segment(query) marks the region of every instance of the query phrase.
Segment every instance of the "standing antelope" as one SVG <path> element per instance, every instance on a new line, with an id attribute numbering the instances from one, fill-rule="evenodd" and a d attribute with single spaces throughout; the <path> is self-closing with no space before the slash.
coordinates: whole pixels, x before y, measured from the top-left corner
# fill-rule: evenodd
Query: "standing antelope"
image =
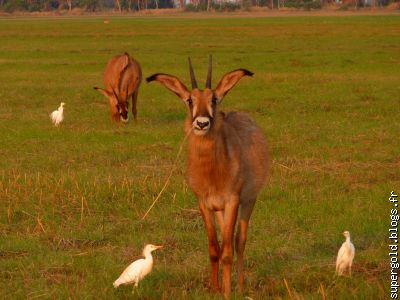
<path id="1" fill-rule="evenodd" d="M 238 112 L 223 113 L 216 110 L 224 97 L 243 76 L 252 76 L 253 72 L 243 69 L 238 69 L 224 75 L 214 90 L 211 89 L 212 60 L 210 55 L 206 86 L 204 90 L 198 89 L 192 65 L 189 57 L 189 66 L 192 85 L 192 92 L 176 77 L 160 73 L 155 74 L 147 78 L 148 82 L 156 80 L 180 97 L 189 109 L 185 123 L 185 130 L 188 135 L 188 154 L 187 177 L 188 183 L 198 199 L 200 209 L 207 232 L 209 244 L 209 255 L 211 263 L 211 284 L 213 289 L 220 291 L 218 275 L 219 262 L 222 263 L 223 275 L 222 290 L 226 298 L 230 296 L 231 289 L 231 269 L 233 261 L 233 241 L 235 227 L 240 207 L 239 219 L 236 236 L 236 244 L 238 271 L 238 285 L 241 290 L 244 283 L 243 264 L 243 255 L 246 241 L 248 224 L 258 193 L 265 183 L 267 175 L 267 145 L 262 132 L 246 114 Z M 218 243 L 215 221 L 215 214 L 222 233 L 222 247 Z"/>
<path id="2" fill-rule="evenodd" d="M 122 55 L 118 55 L 112 58 L 107 64 L 104 75 L 104 83 L 105 89 L 94 87 L 94 89 L 98 90 L 110 99 L 109 101 L 112 119 L 117 122 L 121 121 L 125 123 L 129 121 L 128 114 L 129 97 L 132 97 L 132 113 L 136 121 L 137 117 L 137 100 L 139 87 L 142 79 L 142 73 L 140 64 L 127 53 L 126 52 Z"/>

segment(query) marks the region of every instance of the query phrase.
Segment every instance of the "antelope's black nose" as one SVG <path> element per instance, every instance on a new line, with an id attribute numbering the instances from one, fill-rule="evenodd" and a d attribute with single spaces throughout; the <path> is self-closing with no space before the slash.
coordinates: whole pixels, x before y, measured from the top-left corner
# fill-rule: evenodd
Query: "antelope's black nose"
<path id="1" fill-rule="evenodd" d="M 197 121 L 197 126 L 202 129 L 208 126 L 209 125 L 209 121 L 201 122 L 202 121 Z"/>
<path id="2" fill-rule="evenodd" d="M 128 117 L 128 112 L 126 111 L 122 111 L 121 113 L 120 111 L 120 115 L 123 119 L 127 119 Z"/>

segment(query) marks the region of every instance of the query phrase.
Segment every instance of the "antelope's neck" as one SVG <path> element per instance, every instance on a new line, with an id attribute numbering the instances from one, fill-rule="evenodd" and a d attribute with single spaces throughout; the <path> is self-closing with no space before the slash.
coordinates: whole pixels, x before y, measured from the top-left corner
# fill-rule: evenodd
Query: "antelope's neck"
<path id="1" fill-rule="evenodd" d="M 204 136 L 196 136 L 193 132 L 189 134 L 188 148 L 188 154 L 187 177 L 189 185 L 200 201 L 202 199 L 208 203 L 207 206 L 213 209 L 218 210 L 223 209 L 223 203 L 225 198 L 229 195 L 236 192 L 240 189 L 241 185 L 239 178 L 239 167 L 240 169 L 239 157 L 240 153 L 234 149 L 229 143 L 228 137 L 225 132 L 224 124 L 220 124 L 220 127 L 214 129 Z"/>
<path id="2" fill-rule="evenodd" d="M 208 133 L 204 136 L 198 136 L 191 132 L 189 138 L 189 154 L 191 157 L 191 159 L 195 159 L 198 163 L 205 164 L 215 165 L 219 162 L 225 162 L 228 158 L 229 153 L 228 152 L 227 145 L 224 134 L 223 128 L 222 127 L 218 129 L 218 131 L 214 128 Z"/>

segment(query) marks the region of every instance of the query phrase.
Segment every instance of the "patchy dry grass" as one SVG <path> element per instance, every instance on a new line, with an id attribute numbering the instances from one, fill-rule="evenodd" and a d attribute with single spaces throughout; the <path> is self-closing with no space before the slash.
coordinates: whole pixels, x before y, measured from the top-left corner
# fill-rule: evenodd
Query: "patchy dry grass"
<path id="1" fill-rule="evenodd" d="M 108 25 L 101 18 L 35 19 L 0 19 L 0 156 L 0 292 L 1 298 L 103 299 L 131 298 L 131 288 L 112 289 L 112 283 L 126 265 L 139 255 L 144 244 L 148 242 L 165 244 L 165 248 L 155 254 L 156 268 L 139 289 L 144 299 L 220 299 L 207 288 L 208 265 L 206 237 L 195 199 L 184 180 L 184 154 L 167 189 L 146 220 L 139 221 L 164 184 L 173 165 L 183 135 L 182 124 L 185 112 L 179 100 L 159 86 L 143 84 L 139 97 L 139 122 L 118 128 L 110 125 L 107 100 L 91 89 L 100 83 L 105 63 L 113 55 L 127 50 L 141 62 L 145 76 L 158 72 L 166 72 L 188 79 L 186 56 L 191 55 L 200 81 L 205 76 L 209 52 L 214 54 L 214 86 L 221 75 L 234 68 L 245 67 L 256 73 L 254 79 L 244 79 L 224 101 L 222 108 L 247 111 L 255 118 L 268 137 L 272 160 L 270 181 L 259 197 L 252 220 L 246 254 L 247 278 L 245 295 L 234 294 L 238 299 L 248 296 L 254 299 L 384 299 L 388 293 L 387 258 L 388 194 L 400 186 L 399 107 L 400 19 L 396 16 L 232 18 L 199 19 L 150 17 L 144 18 L 111 18 Z M 340 232 L 350 230 L 357 250 L 353 278 L 335 278 L 334 273 L 335 254 L 343 240 Z M 59 129 L 52 127 L 48 115 L 61 101 L 66 102 L 65 121 Z"/>

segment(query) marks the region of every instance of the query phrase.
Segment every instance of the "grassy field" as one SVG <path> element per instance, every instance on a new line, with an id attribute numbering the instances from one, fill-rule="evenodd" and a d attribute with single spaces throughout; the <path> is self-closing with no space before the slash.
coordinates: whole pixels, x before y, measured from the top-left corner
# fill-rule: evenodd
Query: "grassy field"
<path id="1" fill-rule="evenodd" d="M 76 18 L 0 19 L 0 299 L 132 299 L 131 287 L 113 288 L 112 283 L 127 264 L 136 259 L 145 243 L 163 244 L 166 248 L 155 253 L 155 271 L 141 284 L 140 293 L 142 299 L 220 299 L 207 288 L 209 267 L 206 236 L 195 198 L 185 182 L 185 154 L 179 160 L 179 165 L 168 187 L 145 221 L 140 220 L 167 179 L 182 140 L 185 108 L 178 98 L 159 85 L 143 83 L 139 95 L 139 123 L 118 127 L 111 125 L 107 100 L 91 87 L 102 84 L 102 73 L 108 58 L 126 50 L 141 62 L 144 76 L 159 72 L 175 74 L 189 83 L 187 56 L 191 55 L 199 82 L 205 81 L 208 54 L 212 52 L 214 59 L 213 87 L 224 73 L 242 66 L 256 73 L 254 78 L 244 78 L 224 100 L 221 109 L 246 111 L 258 122 L 268 138 L 272 162 L 269 183 L 259 196 L 250 226 L 246 255 L 247 276 L 245 294 L 234 293 L 234 298 L 271 299 L 381 299 L 389 297 L 388 253 L 389 199 L 391 189 L 400 192 L 400 149 L 398 144 L 400 129 L 400 17 L 396 16 L 237 18 L 111 18 L 109 24 L 104 24 L 102 18 Z M 345 230 L 351 231 L 356 250 L 353 278 L 337 278 L 334 274 L 335 255 L 344 239 L 341 234 Z M 48 115 L 61 101 L 66 102 L 65 121 L 60 128 L 53 128 Z"/>

